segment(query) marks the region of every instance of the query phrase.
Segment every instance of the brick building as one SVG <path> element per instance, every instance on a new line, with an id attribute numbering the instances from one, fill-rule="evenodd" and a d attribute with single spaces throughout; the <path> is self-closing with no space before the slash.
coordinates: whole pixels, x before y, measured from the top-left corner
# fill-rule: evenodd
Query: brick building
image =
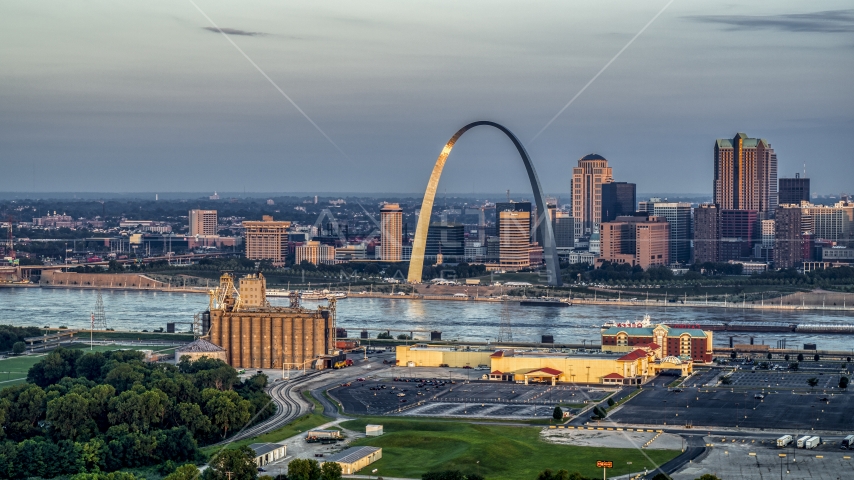
<path id="1" fill-rule="evenodd" d="M 682 359 L 690 359 L 695 362 L 710 363 L 713 357 L 712 332 L 698 329 L 689 329 L 675 328 L 660 324 L 653 327 L 641 328 L 611 327 L 601 333 L 602 352 L 630 352 L 638 348 L 650 348 L 654 351 L 660 350 L 660 357 L 676 357 Z"/>

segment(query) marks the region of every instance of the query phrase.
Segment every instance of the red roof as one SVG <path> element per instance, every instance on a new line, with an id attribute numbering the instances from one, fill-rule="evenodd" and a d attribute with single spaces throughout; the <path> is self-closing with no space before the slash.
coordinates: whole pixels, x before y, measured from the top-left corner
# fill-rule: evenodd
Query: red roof
<path id="1" fill-rule="evenodd" d="M 503 350 L 498 350 L 489 356 L 495 358 L 499 357 L 503 357 L 504 353 Z"/>
<path id="2" fill-rule="evenodd" d="M 619 358 L 618 361 L 631 361 L 647 357 L 647 353 L 643 350 L 637 349 Z"/>
<path id="3" fill-rule="evenodd" d="M 490 375 L 503 375 L 503 372 L 499 371 L 500 370 L 496 370 L 492 372 L 491 371 Z"/>
<path id="4" fill-rule="evenodd" d="M 529 371 L 526 375 L 530 375 L 537 372 L 541 372 L 550 375 L 554 376 L 558 376 L 562 374 L 562 372 L 558 370 L 547 367 Z"/>
<path id="5" fill-rule="evenodd" d="M 621 375 L 617 373 L 612 373 L 602 377 L 605 379 L 623 379 L 625 378 Z"/>

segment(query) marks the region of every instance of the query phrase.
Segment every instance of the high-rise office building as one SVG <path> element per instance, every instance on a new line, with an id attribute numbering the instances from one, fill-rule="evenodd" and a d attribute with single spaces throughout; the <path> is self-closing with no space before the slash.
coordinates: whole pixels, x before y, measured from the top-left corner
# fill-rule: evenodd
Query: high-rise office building
<path id="1" fill-rule="evenodd" d="M 802 216 L 809 223 L 803 231 L 809 231 L 815 240 L 826 240 L 840 246 L 849 246 L 854 239 L 854 203 L 842 201 L 832 206 L 805 204 L 801 204 Z"/>
<path id="2" fill-rule="evenodd" d="M 795 173 L 795 178 L 779 178 L 779 205 L 784 205 L 789 204 L 798 205 L 803 201 L 810 202 L 810 178 L 801 178 L 799 173 Z"/>
<path id="3" fill-rule="evenodd" d="M 501 225 L 501 217 L 500 213 L 505 211 L 524 212 L 528 213 L 531 220 L 535 219 L 534 213 L 531 202 L 515 202 L 512 201 L 508 202 L 500 202 L 496 203 L 496 234 L 500 237 Z"/>
<path id="4" fill-rule="evenodd" d="M 571 186 L 572 198 L 572 213 L 574 221 L 575 239 L 591 235 L 598 227 L 602 217 L 602 185 L 613 182 L 612 171 L 605 158 L 597 154 L 590 154 L 581 158 L 578 162 L 578 166 L 573 168 L 573 174 Z"/>
<path id="5" fill-rule="evenodd" d="M 800 267 L 804 259 L 803 252 L 803 243 L 804 239 L 802 227 L 802 221 L 801 208 L 788 204 L 779 206 L 775 218 L 775 230 L 774 263 L 776 268 L 793 268 Z"/>
<path id="6" fill-rule="evenodd" d="M 612 182 L 601 185 L 601 222 L 614 220 L 617 216 L 630 215 L 636 210 L 636 184 L 624 182 Z"/>
<path id="7" fill-rule="evenodd" d="M 288 249 L 288 230 L 291 224 L 286 221 L 273 221 L 273 217 L 264 215 L 261 221 L 244 221 L 243 225 L 245 233 L 245 253 L 247 259 L 256 260 L 271 260 L 275 266 L 283 266 L 287 257 Z"/>
<path id="8" fill-rule="evenodd" d="M 739 133 L 732 139 L 717 139 L 714 148 L 714 202 L 722 210 L 756 210 L 762 219 L 773 217 L 778 203 L 777 161 L 776 154 L 766 139 L 749 138 L 745 133 Z"/>
<path id="9" fill-rule="evenodd" d="M 574 221 L 570 212 L 560 211 L 556 211 L 554 223 L 553 225 L 556 244 L 556 248 L 574 248 Z"/>
<path id="10" fill-rule="evenodd" d="M 192 236 L 214 236 L 218 234 L 218 227 L 217 210 L 204 210 L 194 209 L 189 211 L 189 234 Z"/>
<path id="11" fill-rule="evenodd" d="M 625 263 L 647 269 L 652 266 L 667 266 L 670 262 L 669 256 L 670 246 L 670 224 L 662 217 L 621 216 L 610 222 L 604 222 L 600 225 L 601 245 L 600 262 L 608 261 L 614 263 Z"/>
<path id="12" fill-rule="evenodd" d="M 753 252 L 754 244 L 759 237 L 757 230 L 759 218 L 758 210 L 722 210 L 720 217 L 720 230 L 719 261 L 739 260 L 749 258 Z"/>
<path id="13" fill-rule="evenodd" d="M 395 262 L 403 260 L 402 249 L 402 221 L 403 217 L 402 210 L 398 204 L 386 203 L 381 209 L 381 235 L 380 258 L 385 261 L 390 261 Z"/>
<path id="14" fill-rule="evenodd" d="M 425 258 L 435 260 L 441 252 L 444 262 L 460 262 L 464 261 L 465 251 L 465 241 L 464 226 L 461 224 L 445 223 L 434 223 L 429 226 L 425 249 Z"/>
<path id="15" fill-rule="evenodd" d="M 661 199 L 652 199 L 647 202 L 639 202 L 638 212 L 647 212 L 651 215 L 665 218 L 670 225 L 670 263 L 688 264 L 691 259 L 692 222 L 691 207 L 689 203 L 666 202 L 656 201 Z"/>
<path id="16" fill-rule="evenodd" d="M 511 270 L 516 270 L 530 266 L 530 244 L 531 217 L 529 212 L 505 210 L 498 212 L 500 220 L 499 243 L 499 265 L 502 269 Z"/>
<path id="17" fill-rule="evenodd" d="M 720 211 L 716 205 L 712 204 L 700 204 L 694 211 L 693 245 L 694 257 L 694 263 L 719 262 L 719 252 L 718 248 L 720 239 Z"/>
<path id="18" fill-rule="evenodd" d="M 335 263 L 336 257 L 336 249 L 331 246 L 323 244 L 318 241 L 309 241 L 302 245 L 295 248 L 295 264 L 299 264 L 305 261 L 316 265 L 321 264 L 326 264 Z"/>

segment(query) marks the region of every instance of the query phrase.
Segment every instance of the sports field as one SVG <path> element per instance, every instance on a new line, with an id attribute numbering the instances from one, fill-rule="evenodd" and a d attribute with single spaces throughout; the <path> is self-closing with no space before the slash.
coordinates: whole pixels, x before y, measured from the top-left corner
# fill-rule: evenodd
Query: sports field
<path id="1" fill-rule="evenodd" d="M 429 420 L 415 420 L 385 417 L 367 417 L 342 423 L 341 427 L 362 432 L 366 424 L 382 424 L 385 435 L 357 440 L 352 445 L 369 445 L 383 448 L 382 459 L 371 465 L 382 476 L 418 478 L 427 471 L 458 470 L 464 473 L 478 473 L 491 480 L 534 480 L 540 472 L 548 468 L 556 471 L 562 469 L 596 478 L 602 475 L 602 470 L 595 467 L 597 459 L 614 461 L 614 468 L 607 473 L 609 477 L 643 470 L 646 466 L 650 471 L 678 455 L 680 451 L 662 450 L 613 449 L 549 444 L 540 440 L 540 428 L 487 425 Z"/>

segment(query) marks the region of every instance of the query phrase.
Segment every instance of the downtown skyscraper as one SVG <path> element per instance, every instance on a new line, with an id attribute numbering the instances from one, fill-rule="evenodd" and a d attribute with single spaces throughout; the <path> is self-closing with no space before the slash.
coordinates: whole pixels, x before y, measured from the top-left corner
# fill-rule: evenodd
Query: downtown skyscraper
<path id="1" fill-rule="evenodd" d="M 773 218 L 778 202 L 777 160 L 775 152 L 768 141 L 764 139 L 750 138 L 745 133 L 738 133 L 733 139 L 717 139 L 714 148 L 714 203 L 722 210 L 756 210 L 761 219 Z"/>
<path id="2" fill-rule="evenodd" d="M 602 220 L 602 185 L 613 182 L 612 169 L 605 158 L 597 154 L 590 154 L 581 158 L 578 162 L 578 166 L 573 168 L 573 173 L 571 186 L 572 198 L 572 214 L 576 239 L 588 236 L 597 231 Z"/>

